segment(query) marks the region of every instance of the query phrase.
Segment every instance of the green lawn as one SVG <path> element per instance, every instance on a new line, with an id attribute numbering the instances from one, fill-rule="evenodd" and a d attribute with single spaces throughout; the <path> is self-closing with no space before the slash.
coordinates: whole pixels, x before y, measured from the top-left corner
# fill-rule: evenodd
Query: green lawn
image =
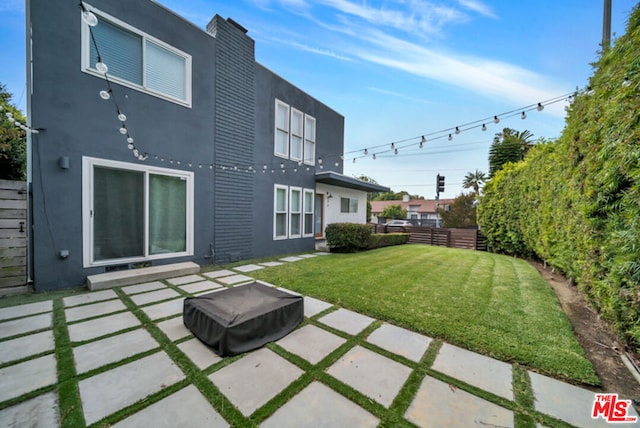
<path id="1" fill-rule="evenodd" d="M 572 329 L 551 288 L 531 265 L 520 259 L 483 252 L 419 245 L 403 245 L 353 254 L 333 254 L 329 257 L 318 257 L 250 273 L 254 277 L 347 308 L 504 361 L 519 363 L 530 369 L 556 377 L 598 386 L 599 381 L 590 362 L 573 334 Z"/>

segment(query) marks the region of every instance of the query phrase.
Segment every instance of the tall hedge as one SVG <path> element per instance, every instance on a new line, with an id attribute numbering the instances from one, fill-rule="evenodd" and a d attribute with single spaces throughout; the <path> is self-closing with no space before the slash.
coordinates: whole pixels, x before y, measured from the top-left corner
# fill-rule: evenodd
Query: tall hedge
<path id="1" fill-rule="evenodd" d="M 588 85 L 594 90 L 577 93 L 568 111 L 565 128 L 559 140 L 535 146 L 521 163 L 508 164 L 487 183 L 478 210 L 478 220 L 491 248 L 496 251 L 527 256 L 535 255 L 574 279 L 604 317 L 616 326 L 620 335 L 636 348 L 640 346 L 640 54 L 640 5 L 636 5 L 629 19 L 626 34 L 616 41 L 614 47 L 602 53 Z"/>

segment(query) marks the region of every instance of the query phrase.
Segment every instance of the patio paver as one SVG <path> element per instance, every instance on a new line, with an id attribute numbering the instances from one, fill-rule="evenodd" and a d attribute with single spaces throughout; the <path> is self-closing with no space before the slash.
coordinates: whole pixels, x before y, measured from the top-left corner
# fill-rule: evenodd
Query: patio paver
<path id="1" fill-rule="evenodd" d="M 230 426 L 216 411 L 195 386 L 190 385 L 155 403 L 135 414 L 113 425 L 112 428 L 164 427 L 201 427 L 224 428 Z"/>
<path id="2" fill-rule="evenodd" d="M 0 324 L 0 339 L 30 332 L 43 329 L 50 328 L 52 327 L 52 313 L 45 313 L 43 314 L 2 322 Z"/>
<path id="3" fill-rule="evenodd" d="M 222 277 L 234 275 L 236 273 L 230 270 L 222 269 L 224 270 L 219 270 L 208 272 L 203 273 L 201 274 L 209 278 L 214 279 Z"/>
<path id="4" fill-rule="evenodd" d="M 340 337 L 318 327 L 311 325 L 307 325 L 298 329 L 276 342 L 280 346 L 286 350 L 303 358 L 312 364 L 316 364 L 333 351 L 346 342 L 346 339 Z"/>
<path id="5" fill-rule="evenodd" d="M 140 325 L 140 321 L 131 312 L 126 312 L 77 323 L 68 325 L 68 329 L 70 340 L 74 342 L 89 340 L 130 328 L 135 326 Z"/>
<path id="6" fill-rule="evenodd" d="M 212 290 L 224 287 L 220 284 L 212 281 L 206 280 L 199 282 L 193 283 L 179 287 L 183 290 L 189 293 L 193 294 L 208 290 Z"/>
<path id="7" fill-rule="evenodd" d="M 185 376 L 163 351 L 134 361 L 80 381 L 78 386 L 87 425 L 94 423 L 107 416 L 183 379 Z"/>
<path id="8" fill-rule="evenodd" d="M 67 322 L 71 322 L 106 314 L 122 311 L 127 309 L 123 302 L 119 300 L 111 300 L 65 309 L 65 317 Z"/>
<path id="9" fill-rule="evenodd" d="M 246 355 L 242 358 L 212 374 L 208 377 L 219 389 L 240 411 L 243 415 L 248 416 L 275 396 L 301 375 L 303 371 L 291 363 L 266 348 L 262 348 Z"/>
<path id="10" fill-rule="evenodd" d="M 360 346 L 355 346 L 335 363 L 326 370 L 331 375 L 384 406 L 389 407 L 411 373 L 412 369 L 399 363 Z"/>
<path id="11" fill-rule="evenodd" d="M 444 344 L 441 348 L 432 367 L 433 369 L 469 384 L 510 400 L 513 400 L 512 375 L 512 369 L 511 365 L 449 344 Z"/>
<path id="12" fill-rule="evenodd" d="M 279 259 L 280 261 L 289 262 L 295 262 L 299 261 L 304 260 L 302 257 L 292 256 L 288 257 L 287 257 Z"/>
<path id="13" fill-rule="evenodd" d="M 145 329 L 138 329 L 86 344 L 73 348 L 73 353 L 76 364 L 76 370 L 78 374 L 81 374 L 110 363 L 116 362 L 132 356 L 158 347 L 159 345 Z"/>
<path id="14" fill-rule="evenodd" d="M 274 267 L 279 266 L 285 264 L 281 262 L 277 262 L 273 261 L 271 262 L 264 262 L 259 264 L 266 267 Z"/>
<path id="15" fill-rule="evenodd" d="M 160 289 L 168 287 L 160 281 L 153 281 L 145 283 L 122 287 L 122 291 L 129 295 L 151 291 Z"/>
<path id="16" fill-rule="evenodd" d="M 21 359 L 48 351 L 53 351 L 55 346 L 53 332 L 52 330 L 37 333 L 2 342 L 2 351 L 0 354 L 0 364 Z"/>
<path id="17" fill-rule="evenodd" d="M 380 420 L 365 410 L 323 384 L 319 382 L 313 382 L 285 404 L 261 424 L 261 428 L 296 428 L 304 426 L 329 427 L 356 427 L 361 428 L 376 427 Z"/>
<path id="18" fill-rule="evenodd" d="M 310 297 L 306 296 L 304 298 L 304 316 L 311 317 L 333 306 L 332 304 Z"/>
<path id="19" fill-rule="evenodd" d="M 239 275 L 234 275 L 230 276 L 217 278 L 216 280 L 225 284 L 230 285 L 236 284 L 249 281 L 253 281 L 253 278 L 250 277 L 245 275 L 241 275 L 237 274 Z"/>
<path id="20" fill-rule="evenodd" d="M 0 320 L 5 320 L 39 313 L 46 312 L 51 312 L 53 309 L 53 301 L 49 300 L 47 301 L 39 302 L 3 308 L 0 309 Z"/>
<path id="21" fill-rule="evenodd" d="M 191 335 L 191 331 L 185 327 L 182 316 L 177 317 L 173 318 L 157 323 L 157 327 L 161 329 L 167 336 L 171 341 L 175 341 L 180 339 Z"/>
<path id="22" fill-rule="evenodd" d="M 421 427 L 469 427 L 473 426 L 484 427 L 514 427 L 514 417 L 513 412 L 501 407 L 426 375 L 413 401 L 405 413 L 405 418 Z"/>
<path id="23" fill-rule="evenodd" d="M 254 271 L 259 270 L 264 268 L 265 267 L 260 265 L 254 264 L 246 264 L 248 265 L 237 266 L 232 269 L 236 271 L 245 273 Z"/>
<path id="24" fill-rule="evenodd" d="M 167 288 L 140 294 L 137 294 L 130 297 L 133 302 L 137 305 L 140 306 L 151 303 L 170 299 L 181 296 L 181 294 L 174 290 L 169 288 Z"/>
<path id="25" fill-rule="evenodd" d="M 63 299 L 64 306 L 69 307 L 76 306 L 82 304 L 93 303 L 105 300 L 115 299 L 118 298 L 117 294 L 112 290 L 105 290 L 73 296 L 67 297 Z"/>
<path id="26" fill-rule="evenodd" d="M 11 427 L 56 428 L 60 426 L 58 398 L 56 392 L 48 392 L 17 404 L 0 411 L 0 426 L 5 427 Z"/>
<path id="27" fill-rule="evenodd" d="M 320 322 L 336 329 L 352 335 L 357 335 L 374 321 L 374 319 L 346 309 L 341 308 L 324 316 L 317 320 Z"/>
<path id="28" fill-rule="evenodd" d="M 213 350 L 196 338 L 193 338 L 177 345 L 180 350 L 188 356 L 195 365 L 202 370 L 222 360 L 222 358 L 216 354 Z"/>
<path id="29" fill-rule="evenodd" d="M 534 404 L 536 410 L 555 417 L 574 425 L 587 428 L 596 427 L 600 427 L 609 425 L 602 418 L 594 419 L 591 417 L 595 396 L 594 392 L 553 379 L 533 372 L 529 372 L 531 384 L 535 399 Z M 610 426 L 623 427 L 628 426 L 638 427 L 637 423 L 632 424 L 616 423 Z M 629 405 L 628 415 L 638 417 L 637 412 Z"/>
<path id="30" fill-rule="evenodd" d="M 170 278 L 166 281 L 173 285 L 183 285 L 189 283 L 200 281 L 204 279 L 202 276 L 194 274 L 191 275 L 174 278 Z"/>
<path id="31" fill-rule="evenodd" d="M 415 362 L 419 362 L 430 343 L 432 339 L 423 335 L 398 327 L 385 323 L 369 335 L 367 341 L 388 351 L 402 356 Z"/>
<path id="32" fill-rule="evenodd" d="M 183 304 L 184 298 L 177 299 L 168 301 L 154 305 L 142 307 L 141 309 L 151 320 L 155 320 L 183 313 Z"/>
<path id="33" fill-rule="evenodd" d="M 7 366 L 0 370 L 0 402 L 14 398 L 43 387 L 55 384 L 57 381 L 57 362 L 54 354 L 48 355 L 13 365 Z"/>

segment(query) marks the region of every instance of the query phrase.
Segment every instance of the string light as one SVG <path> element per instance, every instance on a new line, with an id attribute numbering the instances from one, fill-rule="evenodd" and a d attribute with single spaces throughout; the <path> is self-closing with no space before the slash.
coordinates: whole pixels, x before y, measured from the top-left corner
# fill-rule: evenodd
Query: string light
<path id="1" fill-rule="evenodd" d="M 486 124 L 483 123 L 482 126 L 482 131 L 486 131 L 487 129 Z"/>
<path id="2" fill-rule="evenodd" d="M 497 124 L 501 121 L 500 120 L 497 115 L 495 115 L 493 120 L 495 124 Z"/>
<path id="3" fill-rule="evenodd" d="M 537 105 L 536 110 L 538 111 L 542 111 L 544 108 L 544 106 L 539 102 Z"/>
<path id="4" fill-rule="evenodd" d="M 448 136 L 448 140 L 451 141 L 453 139 L 452 134 L 449 134 Z"/>
<path id="5" fill-rule="evenodd" d="M 368 154 L 368 150 L 369 149 L 365 148 L 363 154 L 364 152 L 364 156 L 367 156 Z"/>
<path id="6" fill-rule="evenodd" d="M 521 114 L 521 119 L 523 120 L 527 118 L 526 112 L 523 111 Z"/>

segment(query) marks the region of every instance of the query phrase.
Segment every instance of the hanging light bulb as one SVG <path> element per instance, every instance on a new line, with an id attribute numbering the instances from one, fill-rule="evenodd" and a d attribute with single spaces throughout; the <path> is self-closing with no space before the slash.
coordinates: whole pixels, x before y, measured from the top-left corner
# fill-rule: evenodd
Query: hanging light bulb
<path id="1" fill-rule="evenodd" d="M 108 71 L 108 66 L 99 59 L 98 60 L 96 63 L 95 67 L 97 71 L 103 74 L 106 74 Z"/>
<path id="2" fill-rule="evenodd" d="M 13 118 L 13 114 L 10 112 L 6 112 L 5 114 L 8 119 L 12 119 Z"/>
<path id="3" fill-rule="evenodd" d="M 284 167 L 284 163 L 281 162 L 280 165 L 280 169 L 283 169 Z"/>
<path id="4" fill-rule="evenodd" d="M 134 145 L 133 143 L 129 143 L 127 146 L 129 150 L 130 148 L 130 150 L 134 149 Z"/>
<path id="5" fill-rule="evenodd" d="M 391 144 L 391 148 L 392 150 L 395 149 L 395 143 L 392 142 Z"/>
<path id="6" fill-rule="evenodd" d="M 355 159 L 354 157 L 352 163 L 354 163 L 355 165 L 356 161 L 356 157 Z"/>
<path id="7" fill-rule="evenodd" d="M 127 133 L 127 130 L 125 125 L 124 124 L 120 127 L 119 132 L 124 135 L 128 134 Z"/>
<path id="8" fill-rule="evenodd" d="M 397 155 L 398 154 L 398 150 L 396 147 L 394 150 L 394 154 Z"/>
<path id="9" fill-rule="evenodd" d="M 625 76 L 622 84 L 623 87 L 627 87 L 631 85 L 631 82 L 629 78 Z"/>
<path id="10" fill-rule="evenodd" d="M 449 134 L 448 136 L 448 140 L 451 141 L 453 139 L 452 134 Z"/>
<path id="11" fill-rule="evenodd" d="M 595 94 L 595 92 L 593 88 L 589 86 L 588 88 L 587 86 L 586 94 L 589 96 L 591 96 Z"/>
<path id="12" fill-rule="evenodd" d="M 337 160 L 334 165 L 337 167 L 339 166 L 339 162 Z"/>
<path id="13" fill-rule="evenodd" d="M 133 138 L 129 136 L 128 138 L 127 136 L 127 143 L 131 144 L 135 141 L 134 140 Z"/>
<path id="14" fill-rule="evenodd" d="M 523 111 L 521 114 L 521 119 L 523 120 L 527 118 L 526 112 Z"/>
<path id="15" fill-rule="evenodd" d="M 320 159 L 319 157 L 318 162 L 321 166 L 323 162 L 322 158 L 321 157 Z"/>
<path id="16" fill-rule="evenodd" d="M 494 123 L 496 123 L 496 124 L 500 122 L 500 120 L 497 115 L 495 115 L 493 121 L 494 119 Z"/>
<path id="17" fill-rule="evenodd" d="M 100 97 L 104 100 L 108 100 L 110 99 L 112 90 L 110 89 L 106 90 L 101 90 L 99 93 Z"/>
<path id="18" fill-rule="evenodd" d="M 126 115 L 118 111 L 118 117 L 117 115 L 118 119 L 122 122 L 125 122 L 127 118 Z"/>
<path id="19" fill-rule="evenodd" d="M 88 25 L 92 27 L 93 27 L 97 26 L 98 22 L 98 20 L 96 16 L 92 12 L 85 10 L 82 13 L 82 20 Z"/>
<path id="20" fill-rule="evenodd" d="M 482 124 L 482 129 L 481 127 L 482 131 L 486 131 L 487 129 L 486 124 Z"/>
<path id="21" fill-rule="evenodd" d="M 422 149 L 424 145 L 423 141 L 421 140 L 419 143 L 419 148 Z"/>
<path id="22" fill-rule="evenodd" d="M 368 150 L 366 147 L 364 150 L 364 154 L 365 156 L 368 155 Z"/>
<path id="23" fill-rule="evenodd" d="M 424 143 L 422 144 L 426 143 L 427 140 L 426 139 L 423 135 L 421 138 L 421 143 Z"/>
<path id="24" fill-rule="evenodd" d="M 376 160 L 376 156 L 375 152 L 372 156 L 372 159 L 375 160 Z"/>
<path id="25" fill-rule="evenodd" d="M 138 157 L 139 153 L 138 149 L 136 149 L 134 148 L 132 152 L 134 157 Z"/>
<path id="26" fill-rule="evenodd" d="M 263 170 L 266 171 L 268 167 L 267 166 L 265 163 L 263 166 Z"/>
<path id="27" fill-rule="evenodd" d="M 536 109 L 538 110 L 536 111 L 541 111 L 545 108 L 544 107 L 540 102 L 537 105 Z"/>
<path id="28" fill-rule="evenodd" d="M 460 130 L 458 126 L 456 126 L 455 129 L 455 134 L 459 134 L 460 132 Z"/>

